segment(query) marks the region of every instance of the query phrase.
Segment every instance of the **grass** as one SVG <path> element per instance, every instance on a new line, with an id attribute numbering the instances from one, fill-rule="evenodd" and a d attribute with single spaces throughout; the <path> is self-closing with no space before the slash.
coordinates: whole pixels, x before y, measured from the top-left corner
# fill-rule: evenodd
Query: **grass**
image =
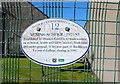
<path id="1" fill-rule="evenodd" d="M 87 69 L 86 65 L 83 63 L 78 62 L 72 65 L 67 66 L 59 68 L 56 68 L 44 67 L 40 65 L 30 61 L 29 59 L 25 58 L 19 58 L 21 59 L 15 58 L 5 58 L 4 57 L 2 66 L 3 68 L 3 82 L 22 82 L 20 83 L 27 82 L 31 82 L 29 81 L 34 82 L 61 82 L 59 81 L 64 82 L 76 82 L 91 81 L 95 81 L 96 79 L 95 75 L 90 71 L 88 70 L 90 69 Z"/>

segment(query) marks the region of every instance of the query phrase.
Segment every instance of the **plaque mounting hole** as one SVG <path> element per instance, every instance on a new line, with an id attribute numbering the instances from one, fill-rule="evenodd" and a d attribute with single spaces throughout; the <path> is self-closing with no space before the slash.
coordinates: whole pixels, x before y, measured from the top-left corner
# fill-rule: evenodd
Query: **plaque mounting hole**
<path id="1" fill-rule="evenodd" d="M 37 31 L 41 31 L 41 28 L 37 27 Z"/>
<path id="2" fill-rule="evenodd" d="M 68 33 L 70 30 L 70 28 L 69 27 L 65 27 L 65 29 Z"/>

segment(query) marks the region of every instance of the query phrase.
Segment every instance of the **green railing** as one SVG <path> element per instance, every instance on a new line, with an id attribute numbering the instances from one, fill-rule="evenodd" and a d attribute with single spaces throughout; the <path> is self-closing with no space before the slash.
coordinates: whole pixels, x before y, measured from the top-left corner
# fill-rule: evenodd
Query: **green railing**
<path id="1" fill-rule="evenodd" d="M 59 1 L 61 2 L 38 2 L 35 8 L 30 2 L 2 2 L 2 29 L 0 29 L 1 34 L 0 39 L 0 54 L 2 57 L 2 63 L 0 68 L 2 67 L 0 74 L 2 83 L 52 83 L 76 83 L 80 84 L 83 83 L 93 83 L 100 84 L 98 83 L 110 82 L 112 83 L 119 82 L 120 84 L 119 79 L 120 67 L 118 67 L 120 62 L 120 53 L 119 55 L 120 49 L 120 44 L 119 40 L 120 36 L 120 27 L 119 29 L 120 22 L 119 9 L 120 3 L 114 2 L 77 2 L 79 1 L 73 2 L 65 2 Z M 20 41 L 21 35 L 26 28 L 33 23 L 39 20 L 45 19 L 46 18 L 65 18 L 75 22 L 83 26 L 89 34 L 91 42 L 89 51 L 88 52 L 83 60 L 81 60 L 74 64 L 68 66 L 55 68 L 47 67 L 36 64 L 31 61 L 24 56 L 21 51 L 20 46 Z M 68 16 L 70 12 L 72 17 L 67 17 L 65 12 L 67 10 L 74 10 L 68 12 Z M 80 14 L 80 10 L 85 10 L 85 11 L 84 15 Z M 86 3 L 86 6 L 81 4 L 82 3 Z"/>

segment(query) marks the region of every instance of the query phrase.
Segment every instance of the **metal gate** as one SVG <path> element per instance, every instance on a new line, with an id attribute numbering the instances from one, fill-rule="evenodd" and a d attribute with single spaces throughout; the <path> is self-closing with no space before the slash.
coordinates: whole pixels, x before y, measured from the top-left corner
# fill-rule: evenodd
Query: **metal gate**
<path id="1" fill-rule="evenodd" d="M 61 83 L 65 84 L 68 83 L 79 83 L 77 84 L 86 83 L 84 84 L 92 83 L 96 83 L 96 84 L 108 82 L 111 83 L 120 83 L 120 27 L 120 13 L 119 15 L 120 7 L 120 3 L 118 2 L 99 2 L 95 1 L 85 2 L 73 1 L 69 2 L 67 1 L 63 2 L 62 0 L 58 0 L 57 2 L 5 2 L 1 2 L 0 10 L 0 26 L 1 24 L 0 31 L 0 65 L 1 63 L 0 72 L 0 82 L 3 83 Z M 74 64 L 68 66 L 55 68 L 47 67 L 36 64 L 32 62 L 23 55 L 20 48 L 20 41 L 21 35 L 28 26 L 35 22 L 39 20 L 45 19 L 46 18 L 63 18 L 68 19 L 77 23 L 83 26 L 89 34 L 91 43 L 90 48 L 84 59 L 81 60 Z"/>

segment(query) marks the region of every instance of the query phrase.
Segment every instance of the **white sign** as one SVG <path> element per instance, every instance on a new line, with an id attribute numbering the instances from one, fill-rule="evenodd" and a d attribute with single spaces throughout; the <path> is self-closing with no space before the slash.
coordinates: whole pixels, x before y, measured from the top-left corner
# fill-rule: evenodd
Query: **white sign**
<path id="1" fill-rule="evenodd" d="M 82 27 L 75 23 L 71 21 L 63 19 L 45 19 L 37 22 L 28 27 L 23 33 L 21 39 L 21 47 L 22 51 L 25 55 L 27 57 L 34 62 L 45 66 L 49 66 L 54 67 L 63 66 L 67 65 L 72 64 L 81 59 L 86 54 L 88 50 L 90 45 L 90 41 L 89 36 L 86 31 Z"/>

